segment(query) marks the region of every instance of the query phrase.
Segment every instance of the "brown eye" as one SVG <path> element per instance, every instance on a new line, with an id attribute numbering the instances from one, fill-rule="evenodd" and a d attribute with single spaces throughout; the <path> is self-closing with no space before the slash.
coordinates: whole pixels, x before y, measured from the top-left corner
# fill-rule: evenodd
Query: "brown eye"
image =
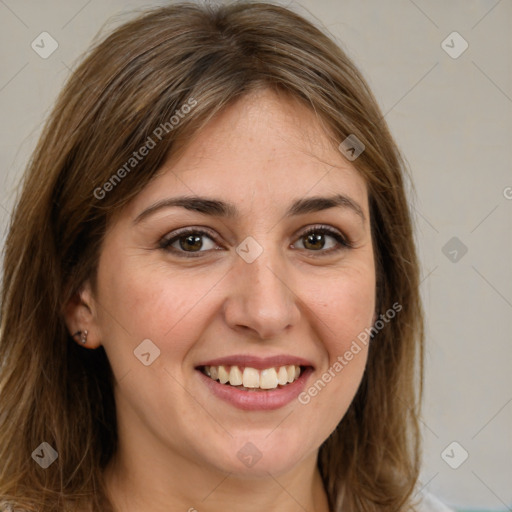
<path id="1" fill-rule="evenodd" d="M 304 246 L 306 249 L 317 250 L 322 249 L 325 245 L 325 241 L 324 234 L 308 234 L 303 236 Z"/>
<path id="2" fill-rule="evenodd" d="M 190 250 L 193 251 L 197 251 L 201 249 L 203 244 L 201 236 L 193 235 L 186 235 L 188 236 L 178 238 L 180 248 L 186 251 Z"/>
<path id="3" fill-rule="evenodd" d="M 324 226 L 317 226 L 319 227 L 314 227 L 303 233 L 299 239 L 303 245 L 298 249 L 304 249 L 310 252 L 318 252 L 328 254 L 332 253 L 344 248 L 348 248 L 352 247 L 350 242 L 339 232 Z"/>
<path id="4" fill-rule="evenodd" d="M 196 229 L 189 229 L 177 233 L 172 236 L 168 236 L 161 240 L 159 244 L 160 248 L 166 251 L 187 257 L 190 256 L 201 255 L 201 253 L 207 252 L 218 247 L 213 238 L 208 232 Z"/>

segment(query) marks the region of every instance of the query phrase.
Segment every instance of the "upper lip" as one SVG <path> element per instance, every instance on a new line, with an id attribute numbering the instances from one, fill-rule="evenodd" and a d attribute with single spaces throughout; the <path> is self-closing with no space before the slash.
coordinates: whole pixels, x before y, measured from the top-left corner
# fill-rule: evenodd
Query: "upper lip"
<path id="1" fill-rule="evenodd" d="M 290 355 L 277 355 L 263 358 L 261 357 L 249 355 L 230 355 L 232 356 L 221 357 L 203 362 L 197 365 L 197 367 L 210 366 L 230 366 L 249 367 L 261 370 L 274 367 L 278 367 L 287 365 L 308 366 L 313 366 L 311 362 L 302 358 Z"/>

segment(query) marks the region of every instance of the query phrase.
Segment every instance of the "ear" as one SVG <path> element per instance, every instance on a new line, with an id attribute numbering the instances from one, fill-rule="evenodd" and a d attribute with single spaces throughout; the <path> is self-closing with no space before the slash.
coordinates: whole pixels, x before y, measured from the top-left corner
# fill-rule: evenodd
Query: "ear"
<path id="1" fill-rule="evenodd" d="M 89 281 L 87 281 L 77 293 L 73 295 L 64 308 L 64 316 L 66 325 L 69 332 L 74 341 L 82 347 L 94 349 L 101 345 L 101 340 L 99 328 L 97 322 L 96 307 Z M 80 331 L 82 333 L 87 332 L 87 339 L 86 343 L 82 343 L 81 336 L 76 334 Z"/>

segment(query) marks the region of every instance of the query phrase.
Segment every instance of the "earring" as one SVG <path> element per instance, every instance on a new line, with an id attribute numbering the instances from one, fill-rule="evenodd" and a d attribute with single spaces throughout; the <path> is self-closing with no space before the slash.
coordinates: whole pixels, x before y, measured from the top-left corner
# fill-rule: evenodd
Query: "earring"
<path id="1" fill-rule="evenodd" d="M 73 337 L 80 336 L 80 341 L 82 344 L 86 344 L 87 342 L 88 331 L 86 330 L 82 331 L 77 331 L 73 336 Z"/>

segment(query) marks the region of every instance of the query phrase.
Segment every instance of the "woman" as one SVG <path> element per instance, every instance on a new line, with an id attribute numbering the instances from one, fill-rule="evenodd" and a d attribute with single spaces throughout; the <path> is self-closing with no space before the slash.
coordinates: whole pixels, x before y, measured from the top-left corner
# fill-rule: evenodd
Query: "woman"
<path id="1" fill-rule="evenodd" d="M 418 420 L 421 389 L 423 328 L 416 254 L 403 181 L 403 163 L 370 90 L 352 62 L 327 36 L 290 10 L 264 3 L 239 2 L 219 7 L 179 4 L 153 10 L 122 26 L 95 47 L 69 79 L 48 122 L 27 171 L 6 244 L 2 300 L 1 361 L 0 496 L 15 510 L 45 511 L 236 510 L 386 511 L 439 510 L 417 492 L 420 450 Z"/>

